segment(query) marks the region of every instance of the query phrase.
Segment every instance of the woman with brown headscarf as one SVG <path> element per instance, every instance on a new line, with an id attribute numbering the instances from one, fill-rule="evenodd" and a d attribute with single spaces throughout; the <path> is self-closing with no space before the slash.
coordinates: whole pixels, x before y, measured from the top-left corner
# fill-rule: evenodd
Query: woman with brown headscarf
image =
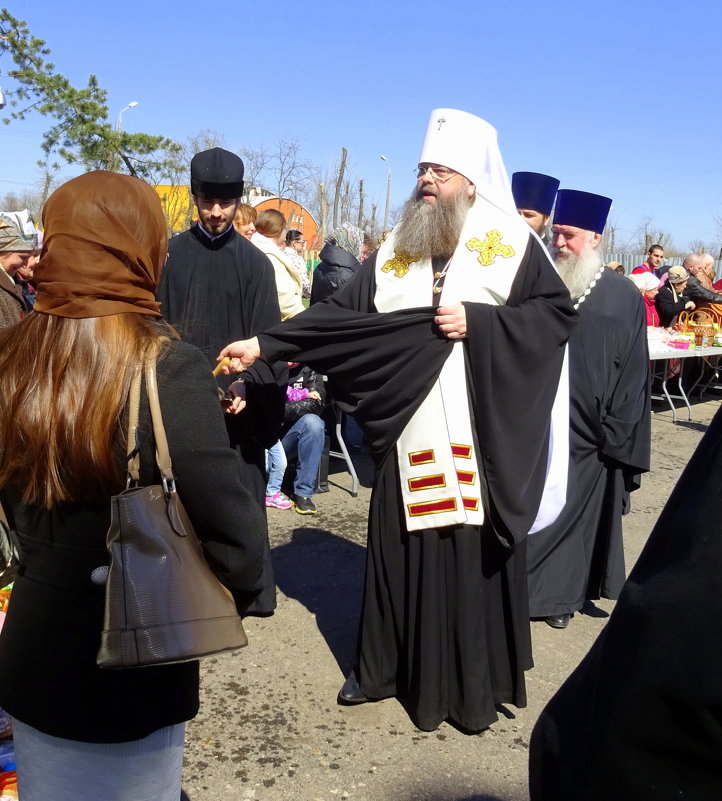
<path id="1" fill-rule="evenodd" d="M 125 488 L 125 444 L 129 387 L 135 367 L 146 358 L 157 360 L 158 390 L 178 491 L 215 570 L 233 593 L 240 613 L 256 595 L 264 524 L 259 509 L 239 480 L 238 456 L 230 449 L 215 386 L 205 358 L 196 348 L 181 342 L 161 318 L 154 294 L 166 255 L 166 227 L 159 200 L 151 187 L 136 178 L 100 171 L 78 177 L 61 186 L 49 199 L 43 213 L 45 236 L 41 258 L 35 269 L 37 300 L 34 313 L 0 335 L 0 499 L 23 553 L 0 643 L 0 703 L 13 717 L 20 797 L 27 801 L 87 798 L 179 801 L 185 721 L 195 716 L 198 705 L 198 662 L 129 670 L 101 670 L 96 665 L 104 608 L 103 567 L 109 563 L 105 540 L 110 518 L 110 496 Z M 158 483 L 151 432 L 141 440 L 141 484 Z M 151 431 L 147 398 L 142 392 L 140 430 Z"/>

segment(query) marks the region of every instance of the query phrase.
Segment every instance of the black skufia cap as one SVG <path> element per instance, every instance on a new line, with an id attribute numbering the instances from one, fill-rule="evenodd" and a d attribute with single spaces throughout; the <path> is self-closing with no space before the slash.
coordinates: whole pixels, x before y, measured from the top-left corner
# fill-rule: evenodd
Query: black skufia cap
<path id="1" fill-rule="evenodd" d="M 196 154 L 191 161 L 191 191 L 193 195 L 203 198 L 234 199 L 242 196 L 244 184 L 244 165 L 242 159 L 237 155 L 224 149 L 216 147 Z"/>

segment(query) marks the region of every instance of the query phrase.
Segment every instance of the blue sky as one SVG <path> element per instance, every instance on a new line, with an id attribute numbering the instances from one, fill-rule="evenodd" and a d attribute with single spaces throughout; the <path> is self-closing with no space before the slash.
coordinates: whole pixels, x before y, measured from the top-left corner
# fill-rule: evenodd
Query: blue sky
<path id="1" fill-rule="evenodd" d="M 629 235 L 648 216 L 684 250 L 692 240 L 720 241 L 714 217 L 722 214 L 722 189 L 720 71 L 716 40 L 722 21 L 722 3 L 704 0 L 644 2 L 635 0 L 476 3 L 457 0 L 335 3 L 325 1 L 210 4 L 125 1 L 121 4 L 38 0 L 7 7 L 50 46 L 57 69 L 81 87 L 92 72 L 108 92 L 113 116 L 132 99 L 139 105 L 122 116 L 125 130 L 162 134 L 181 140 L 205 128 L 219 131 L 231 149 L 275 144 L 283 136 L 301 139 L 304 156 L 320 167 L 330 167 L 344 145 L 349 151 L 351 175 L 365 178 L 367 191 L 383 208 L 387 169 L 378 154 L 387 155 L 392 171 L 392 206 L 401 203 L 409 191 L 429 111 L 437 107 L 455 107 L 479 115 L 495 126 L 508 172 L 528 170 L 556 175 L 564 186 L 598 193 L 614 198 L 610 220 Z M 0 194 L 37 183 L 40 135 L 51 123 L 38 116 L 0 128 Z M 0 86 L 6 90 L 10 58 L 0 59 Z"/>

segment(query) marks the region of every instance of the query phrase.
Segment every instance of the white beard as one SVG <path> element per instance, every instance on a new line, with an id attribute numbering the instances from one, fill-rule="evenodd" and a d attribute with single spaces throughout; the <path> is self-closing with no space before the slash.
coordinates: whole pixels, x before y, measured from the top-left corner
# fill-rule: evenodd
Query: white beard
<path id="1" fill-rule="evenodd" d="M 602 266 L 602 260 L 596 249 L 592 248 L 590 243 L 585 243 L 583 250 L 579 255 L 569 254 L 564 257 L 560 257 L 559 249 L 552 248 L 552 256 L 560 276 L 569 290 L 572 301 L 576 302 L 584 293 Z"/>

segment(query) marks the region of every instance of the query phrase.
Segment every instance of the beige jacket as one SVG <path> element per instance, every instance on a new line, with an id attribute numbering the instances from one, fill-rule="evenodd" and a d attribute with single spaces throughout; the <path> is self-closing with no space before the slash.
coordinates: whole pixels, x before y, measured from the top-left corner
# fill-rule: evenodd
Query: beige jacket
<path id="1" fill-rule="evenodd" d="M 302 288 L 301 279 L 295 267 L 273 241 L 257 232 L 252 235 L 251 242 L 266 254 L 274 268 L 276 286 L 282 320 L 292 317 L 305 309 L 302 300 Z"/>

